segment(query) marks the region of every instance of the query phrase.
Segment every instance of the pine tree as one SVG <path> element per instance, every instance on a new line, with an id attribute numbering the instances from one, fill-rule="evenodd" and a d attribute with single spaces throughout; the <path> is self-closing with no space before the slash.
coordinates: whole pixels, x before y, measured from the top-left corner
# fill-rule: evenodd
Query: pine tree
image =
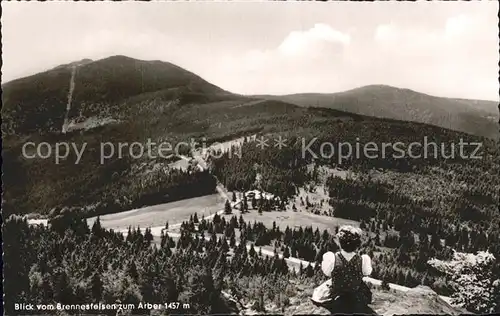
<path id="1" fill-rule="evenodd" d="M 164 231 L 162 229 L 160 239 L 160 247 L 163 248 L 164 248 L 167 242 L 167 241 L 165 237 Z"/>
<path id="2" fill-rule="evenodd" d="M 234 235 L 235 234 L 234 229 L 231 225 L 226 225 L 224 233 L 225 236 L 229 238 L 230 237 Z"/>
<path id="3" fill-rule="evenodd" d="M 296 258 L 297 256 L 297 249 L 295 244 L 294 242 L 291 246 L 291 256 Z"/>
<path id="4" fill-rule="evenodd" d="M 93 224 L 92 229 L 91 231 L 93 235 L 100 235 L 100 234 L 102 231 L 102 227 L 100 222 L 100 218 L 99 215 Z"/>
<path id="5" fill-rule="evenodd" d="M 248 253 L 250 255 L 248 256 L 255 257 L 256 253 L 254 247 L 254 246 L 252 243 L 249 251 Z"/>
<path id="6" fill-rule="evenodd" d="M 230 237 L 230 247 L 233 248 L 234 248 L 236 244 L 236 240 L 234 232 Z"/>
<path id="7" fill-rule="evenodd" d="M 245 213 L 248 212 L 248 203 L 246 194 L 243 194 L 242 210 L 244 214 Z"/>
<path id="8" fill-rule="evenodd" d="M 229 200 L 226 200 L 225 205 L 224 213 L 227 215 L 231 214 L 232 212 L 231 204 L 230 204 Z"/>
<path id="9" fill-rule="evenodd" d="M 151 232 L 151 229 L 149 228 L 147 228 L 144 235 L 144 241 L 146 246 L 150 246 L 154 238 Z"/>
<path id="10" fill-rule="evenodd" d="M 133 233 L 130 225 L 128 228 L 128 230 L 127 235 L 125 240 L 126 240 L 127 243 L 131 243 L 133 240 Z"/>
<path id="11" fill-rule="evenodd" d="M 92 276 L 91 281 L 91 291 L 94 301 L 99 302 L 101 301 L 103 292 L 103 283 L 100 276 L 96 271 Z"/>
<path id="12" fill-rule="evenodd" d="M 285 251 L 284 249 L 283 256 L 284 258 L 288 258 L 290 257 L 290 253 L 289 248 L 288 246 L 285 246 Z"/>
<path id="13" fill-rule="evenodd" d="M 130 261 L 128 265 L 127 272 L 127 273 L 133 280 L 137 280 L 139 276 L 137 269 L 137 268 L 134 261 Z"/>
<path id="14" fill-rule="evenodd" d="M 54 288 L 54 294 L 56 301 L 66 304 L 71 303 L 72 301 L 72 297 L 73 297 L 70 285 L 68 276 L 64 270 L 59 270 L 61 271 L 57 274 L 55 283 Z"/>
<path id="15" fill-rule="evenodd" d="M 50 275 L 47 273 L 45 273 L 42 277 L 42 294 L 43 296 L 46 300 L 53 299 L 54 293 L 52 282 Z"/>

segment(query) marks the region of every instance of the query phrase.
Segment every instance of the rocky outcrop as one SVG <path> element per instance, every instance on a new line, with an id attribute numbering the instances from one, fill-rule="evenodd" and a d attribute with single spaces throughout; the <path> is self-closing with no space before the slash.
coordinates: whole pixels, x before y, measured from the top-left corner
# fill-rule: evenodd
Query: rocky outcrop
<path id="1" fill-rule="evenodd" d="M 441 298 L 438 294 L 428 287 L 424 286 L 419 286 L 406 292 L 390 291 L 374 290 L 374 296 L 373 303 L 371 306 L 378 314 L 385 315 L 416 314 L 439 314 L 456 315 L 466 313 L 466 311 L 452 306 L 447 302 Z"/>
<path id="2" fill-rule="evenodd" d="M 393 290 L 372 289 L 373 293 L 373 302 L 370 306 L 375 313 L 379 315 L 425 314 L 436 314 L 457 315 L 467 313 L 465 310 L 452 306 L 443 299 L 435 292 L 429 288 L 424 286 L 419 286 L 404 292 Z M 287 315 L 305 314 L 324 315 L 329 315 L 330 313 L 327 309 L 317 306 L 310 300 L 312 294 L 313 288 L 299 288 L 296 296 L 291 298 L 289 306 L 280 308 L 273 304 L 267 304 L 265 313 L 275 313 Z M 247 309 L 240 312 L 240 314 L 247 315 L 263 314 L 249 309 Z"/>

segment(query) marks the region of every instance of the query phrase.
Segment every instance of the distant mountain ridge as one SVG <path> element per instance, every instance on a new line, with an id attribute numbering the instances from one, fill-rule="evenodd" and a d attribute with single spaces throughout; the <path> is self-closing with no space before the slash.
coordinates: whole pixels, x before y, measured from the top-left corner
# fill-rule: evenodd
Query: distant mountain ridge
<path id="1" fill-rule="evenodd" d="M 24 134 L 34 132 L 60 131 L 64 119 L 73 68 L 77 68 L 74 78 L 74 90 L 72 94 L 72 105 L 69 119 L 84 119 L 96 116 L 113 117 L 126 115 L 126 104 L 128 100 L 137 99 L 152 93 L 180 94 L 187 93 L 210 94 L 230 94 L 222 89 L 204 80 L 195 74 L 170 63 L 158 61 L 143 61 L 124 56 L 118 55 L 95 61 L 87 59 L 58 66 L 52 69 L 31 76 L 18 79 L 6 83 L 2 86 L 3 92 L 3 103 L 2 114 L 8 126 L 7 131 Z"/>
<path id="2" fill-rule="evenodd" d="M 369 116 L 425 123 L 489 138 L 497 138 L 499 134 L 498 121 L 498 103 L 493 101 L 458 99 L 437 97 L 407 89 L 394 87 L 386 85 L 369 85 L 342 92 L 334 93 L 301 93 L 277 96 L 271 95 L 258 95 L 253 97 L 265 99 L 279 100 L 300 106 L 313 107 L 324 107 Z"/>
<path id="3" fill-rule="evenodd" d="M 74 89 L 68 119 L 74 123 L 97 117 L 117 119 L 131 116 L 130 107 L 137 102 L 151 99 L 172 100 L 186 95 L 204 98 L 217 96 L 230 97 L 240 97 L 212 84 L 195 74 L 171 63 L 159 61 L 145 61 L 119 55 L 94 61 L 89 58 L 58 66 L 52 69 L 27 77 L 14 80 L 3 84 L 3 102 L 4 132 L 24 134 L 34 132 L 59 131 L 64 120 L 72 71 L 75 67 Z M 334 93 L 300 93 L 280 96 L 272 95 L 246 96 L 254 99 L 277 100 L 293 105 L 305 107 L 321 107 L 368 116 L 418 122 L 490 138 L 498 138 L 498 103 L 491 101 L 457 99 L 437 97 L 406 89 L 383 85 L 369 85 L 342 92 Z"/>

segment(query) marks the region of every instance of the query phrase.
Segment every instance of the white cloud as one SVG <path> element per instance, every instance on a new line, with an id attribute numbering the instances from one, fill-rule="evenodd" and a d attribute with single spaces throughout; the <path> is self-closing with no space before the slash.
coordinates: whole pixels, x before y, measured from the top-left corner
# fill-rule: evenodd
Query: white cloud
<path id="1" fill-rule="evenodd" d="M 463 14 L 447 19 L 445 29 L 445 34 L 451 36 L 459 36 L 468 31 L 474 28 L 474 23 L 473 19 L 470 18 Z"/>
<path id="2" fill-rule="evenodd" d="M 292 31 L 274 48 L 266 50 L 252 50 L 239 56 L 232 56 L 225 61 L 223 68 L 214 75 L 208 74 L 207 79 L 231 91 L 250 94 L 281 94 L 303 92 L 335 92 L 371 84 L 385 84 L 412 89 L 433 95 L 485 99 L 498 99 L 497 66 L 491 62 L 498 60 L 498 38 L 495 29 L 476 16 L 463 14 L 442 19 L 440 28 L 423 24 L 415 25 L 393 21 L 373 27 L 372 38 L 365 38 L 357 32 L 344 33 L 326 24 L 317 24 L 304 31 Z"/>
<path id="3" fill-rule="evenodd" d="M 314 25 L 314 27 L 306 31 L 293 31 L 286 37 L 278 48 L 279 51 L 286 55 L 292 55 L 292 56 L 308 54 L 314 54 L 318 53 L 317 49 L 322 47 L 326 43 L 336 43 L 342 45 L 348 45 L 350 42 L 350 36 L 337 30 L 326 24 L 319 23 Z"/>
<path id="4" fill-rule="evenodd" d="M 364 66 L 364 71 L 379 74 L 378 76 L 369 75 L 372 79 L 377 78 L 385 83 L 410 88 L 431 94 L 457 96 L 455 97 L 498 99 L 498 67 L 494 61 L 498 61 L 498 28 L 494 27 L 482 16 L 471 14 L 459 14 L 442 20 L 441 27 L 436 28 L 413 26 L 405 26 L 402 22 L 378 25 L 374 33 L 375 46 L 372 47 L 371 63 Z"/>
<path id="5" fill-rule="evenodd" d="M 207 79 L 212 79 L 215 83 L 237 93 L 270 93 L 283 94 L 292 92 L 313 91 L 321 90 L 325 82 L 336 85 L 339 81 L 339 75 L 344 71 L 339 71 L 345 58 L 346 48 L 351 44 L 351 36 L 326 24 L 318 23 L 306 31 L 291 31 L 276 47 L 266 50 L 252 50 L 245 53 L 241 56 L 231 56 L 226 59 L 221 70 L 213 76 L 208 75 Z"/>
<path id="6" fill-rule="evenodd" d="M 376 29 L 374 34 L 374 38 L 377 42 L 389 45 L 391 44 L 400 48 L 404 47 L 417 49 L 420 51 L 428 49 L 437 45 L 441 49 L 448 45 L 458 45 L 465 46 L 470 44 L 468 41 L 481 38 L 485 38 L 485 36 L 491 29 L 491 25 L 486 24 L 481 21 L 481 17 L 475 16 L 470 16 L 463 14 L 447 18 L 441 28 L 427 28 L 416 26 L 406 27 L 400 24 L 392 23 L 379 25 Z"/>
<path id="7" fill-rule="evenodd" d="M 398 39 L 399 34 L 394 24 L 390 23 L 391 24 L 383 24 L 378 26 L 375 32 L 375 39 L 379 41 L 393 41 Z"/>

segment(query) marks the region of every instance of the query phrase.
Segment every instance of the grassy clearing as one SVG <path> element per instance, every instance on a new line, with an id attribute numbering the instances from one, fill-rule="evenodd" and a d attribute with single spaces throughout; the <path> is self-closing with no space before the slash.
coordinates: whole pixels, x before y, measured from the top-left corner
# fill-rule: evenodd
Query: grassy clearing
<path id="1" fill-rule="evenodd" d="M 281 230 L 285 230 L 288 225 L 291 229 L 301 227 L 312 226 L 314 230 L 317 228 L 321 231 L 326 229 L 330 232 L 335 232 L 335 227 L 342 225 L 352 225 L 358 227 L 360 222 L 345 219 L 316 215 L 305 211 L 299 212 L 288 211 L 282 212 L 276 211 L 259 213 L 255 210 L 249 210 L 251 212 L 243 214 L 244 221 L 249 221 L 253 223 L 254 221 L 261 222 L 267 227 L 272 228 L 274 221 Z M 232 215 L 223 215 L 227 216 L 226 220 L 230 219 Z M 235 212 L 235 214 L 239 214 L 239 212 Z"/>
<path id="2" fill-rule="evenodd" d="M 107 215 L 100 217 L 102 227 L 110 229 L 125 229 L 132 225 L 134 227 L 139 226 L 142 228 L 165 225 L 166 221 L 172 224 L 181 222 L 189 219 L 190 215 L 197 213 L 200 219 L 202 214 L 209 215 L 214 213 L 222 209 L 225 201 L 221 198 L 219 194 L 210 195 L 199 197 L 163 204 Z M 92 225 L 96 217 L 88 218 L 89 225 Z"/>

